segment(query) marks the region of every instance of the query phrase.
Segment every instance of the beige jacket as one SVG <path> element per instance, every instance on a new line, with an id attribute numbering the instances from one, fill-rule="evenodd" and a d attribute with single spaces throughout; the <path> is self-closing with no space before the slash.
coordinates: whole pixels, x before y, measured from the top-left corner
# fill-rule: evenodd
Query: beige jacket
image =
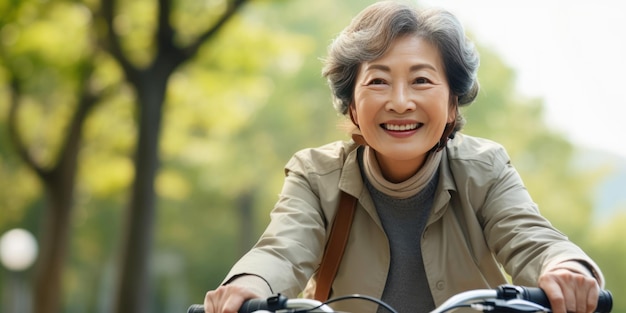
<path id="1" fill-rule="evenodd" d="M 420 242 L 429 285 L 437 306 L 456 293 L 469 289 L 494 287 L 507 282 L 506 271 L 514 284 L 535 286 L 540 273 L 548 266 L 566 260 L 580 260 L 590 268 L 602 285 L 603 279 L 598 266 L 579 248 L 541 216 L 503 148 L 491 141 L 458 134 L 455 139 L 449 141 L 440 165 L 440 177 L 432 211 Z M 282 293 L 290 297 L 298 296 L 306 287 L 303 296 L 312 297 L 315 284 L 315 276 L 338 203 L 341 189 L 353 195 L 359 200 L 346 250 L 332 289 L 331 297 L 358 293 L 380 298 L 383 292 L 390 262 L 389 244 L 371 198 L 363 183 L 356 157 L 357 145 L 353 142 L 335 142 L 323 147 L 298 151 L 286 165 L 286 178 L 278 201 L 271 214 L 271 221 L 256 246 L 238 261 L 226 278 L 226 283 L 241 274 L 252 274 L 263 278 L 275 293 Z M 334 309 L 353 312 L 376 312 L 376 305 L 366 301 L 348 301 L 334 305 Z"/>

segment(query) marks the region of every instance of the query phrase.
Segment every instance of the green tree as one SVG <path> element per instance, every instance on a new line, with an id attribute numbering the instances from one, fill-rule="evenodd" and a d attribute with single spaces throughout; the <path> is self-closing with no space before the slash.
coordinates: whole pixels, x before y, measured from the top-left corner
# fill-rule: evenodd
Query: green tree
<path id="1" fill-rule="evenodd" d="M 95 54 L 90 42 L 84 39 L 89 31 L 84 27 L 78 27 L 69 32 L 68 27 L 74 23 L 85 26 L 85 16 L 73 5 L 46 5 L 37 9 L 34 2 L 8 4 L 1 22 L 3 33 L 3 44 L 0 50 L 8 84 L 8 133 L 20 158 L 35 174 L 43 185 L 47 201 L 42 220 L 42 229 L 39 237 L 41 249 L 35 287 L 35 309 L 39 312 L 52 312 L 59 305 L 62 270 L 66 257 L 71 226 L 71 209 L 74 196 L 74 188 L 82 129 L 87 116 L 99 99 L 99 91 L 91 85 L 95 70 L 91 59 Z M 49 47 L 50 42 L 63 41 L 65 35 L 76 40 L 71 48 Z M 52 129 L 61 129 L 57 132 L 40 133 L 31 131 L 47 124 Z M 32 124 L 33 119 L 25 120 L 23 114 L 31 114 L 40 119 L 40 124 Z M 29 19 L 37 19 L 33 23 L 23 22 Z M 65 21 L 59 23 L 57 19 Z"/>
<path id="2" fill-rule="evenodd" d="M 153 239 L 156 195 L 154 185 L 159 163 L 159 143 L 163 110 L 168 82 L 172 74 L 183 64 L 195 56 L 203 43 L 213 37 L 246 1 L 242 0 L 227 1 L 222 7 L 212 10 L 215 19 L 211 25 L 197 34 L 191 34 L 179 28 L 176 22 L 184 24 L 182 20 L 177 20 L 175 14 L 188 8 L 181 2 L 176 8 L 170 0 L 157 1 L 155 7 L 153 2 L 119 2 L 111 0 L 101 2 L 103 19 L 107 31 L 104 37 L 108 45 L 108 50 L 121 66 L 127 80 L 133 88 L 137 97 L 138 134 L 134 157 L 134 166 L 135 172 L 124 231 L 122 257 L 118 287 L 119 292 L 116 304 L 116 312 L 146 312 L 150 288 L 148 260 L 150 256 Z M 119 19 L 130 21 L 137 21 L 138 32 L 130 32 L 122 27 L 117 27 Z M 117 4 L 124 5 L 118 12 Z"/>
<path id="3" fill-rule="evenodd" d="M 8 18 L 2 22 L 5 37 L 2 55 L 10 84 L 9 133 L 22 159 L 37 175 L 47 191 L 49 205 L 42 234 L 42 248 L 35 294 L 35 311 L 40 312 L 53 312 L 58 311 L 61 287 L 61 270 L 65 260 L 71 222 L 72 205 L 82 129 L 90 110 L 99 100 L 101 91 L 93 87 L 97 55 L 108 51 L 118 63 L 125 78 L 132 87 L 137 98 L 138 130 L 134 166 L 135 172 L 123 239 L 124 247 L 120 269 L 117 311 L 146 311 L 149 289 L 148 258 L 151 250 L 155 204 L 154 182 L 159 164 L 158 147 L 163 105 L 169 78 L 176 69 L 196 54 L 202 44 L 215 35 L 246 1 L 234 0 L 217 7 L 205 8 L 204 13 L 211 12 L 214 18 L 198 33 L 177 29 L 187 22 L 175 15 L 191 8 L 180 1 L 175 9 L 170 1 L 124 3 L 123 15 L 116 8 L 118 1 L 105 0 L 98 4 L 65 2 L 51 3 L 38 9 L 36 2 L 13 3 L 7 4 Z M 33 148 L 28 147 L 20 132 L 18 107 L 24 106 L 30 96 L 36 96 L 35 105 L 52 106 L 72 102 L 72 94 L 76 95 L 76 106 L 61 106 L 58 120 L 70 119 L 66 135 L 45 135 L 46 139 L 55 137 L 59 142 L 46 147 L 42 161 L 33 155 Z M 57 45 L 55 50 L 45 46 L 53 38 L 61 42 L 68 41 L 66 45 Z M 37 71 L 43 79 L 34 79 L 30 71 Z M 49 97 L 54 86 L 59 97 Z M 53 86 L 45 84 L 50 80 L 61 82 Z M 45 155 L 56 149 L 58 157 Z M 77 32 L 72 22 L 81 22 Z M 136 24 L 129 23 L 134 15 L 141 18 L 132 19 Z M 138 31 L 128 31 L 136 26 Z M 42 162 L 52 162 L 45 167 Z M 18 42 L 6 44 L 12 40 Z"/>

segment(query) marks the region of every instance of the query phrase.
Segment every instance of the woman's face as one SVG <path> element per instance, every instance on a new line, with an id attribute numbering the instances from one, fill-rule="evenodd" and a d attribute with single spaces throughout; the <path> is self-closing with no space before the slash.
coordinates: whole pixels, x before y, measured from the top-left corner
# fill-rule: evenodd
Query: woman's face
<path id="1" fill-rule="evenodd" d="M 395 182 L 403 181 L 415 174 L 423 164 L 428 153 L 440 139 L 446 124 L 455 120 L 455 109 L 450 103 L 450 89 L 448 85 L 441 56 L 437 48 L 425 40 L 415 36 L 405 36 L 395 40 L 387 52 L 378 59 L 361 64 L 355 83 L 353 104 L 350 108 L 353 117 L 369 146 L 375 150 L 378 162 L 386 179 Z"/>

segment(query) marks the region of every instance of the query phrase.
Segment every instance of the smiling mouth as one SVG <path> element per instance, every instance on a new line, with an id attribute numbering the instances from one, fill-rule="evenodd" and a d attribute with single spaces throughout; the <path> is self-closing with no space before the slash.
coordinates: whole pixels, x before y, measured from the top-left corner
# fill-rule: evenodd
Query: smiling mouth
<path id="1" fill-rule="evenodd" d="M 423 124 L 419 123 L 413 123 L 411 124 L 404 124 L 400 125 L 396 124 L 383 124 L 381 125 L 383 129 L 391 131 L 399 131 L 397 132 L 406 131 L 410 131 L 418 129 Z"/>

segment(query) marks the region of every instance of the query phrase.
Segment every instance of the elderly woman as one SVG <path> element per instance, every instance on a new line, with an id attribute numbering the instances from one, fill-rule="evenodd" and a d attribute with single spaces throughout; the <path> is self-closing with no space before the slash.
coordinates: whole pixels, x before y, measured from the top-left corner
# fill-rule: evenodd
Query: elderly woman
<path id="1" fill-rule="evenodd" d="M 442 10 L 421 10 L 395 2 L 377 2 L 361 12 L 330 46 L 323 72 L 330 85 L 336 109 L 354 123 L 353 140 L 298 151 L 287 164 L 283 190 L 271 214 L 271 222 L 256 245 L 235 264 L 222 285 L 206 294 L 204 304 L 206 312 L 235 312 L 245 299 L 280 293 L 293 297 L 300 295 L 311 298 L 317 286 L 318 271 L 342 192 L 358 199 L 348 240 L 331 289 L 331 296 L 359 293 L 379 298 L 401 312 L 428 312 L 456 293 L 470 289 L 491 288 L 507 282 L 507 273 L 514 284 L 542 287 L 547 294 L 556 313 L 593 311 L 603 279 L 600 269 L 583 251 L 552 226 L 539 212 L 503 147 L 491 141 L 458 133 L 465 122 L 458 108 L 472 103 L 479 89 L 476 74 L 479 63 L 477 52 L 454 15 Z M 364 312 L 384 310 L 372 302 L 333 303 L 337 310 Z"/>

